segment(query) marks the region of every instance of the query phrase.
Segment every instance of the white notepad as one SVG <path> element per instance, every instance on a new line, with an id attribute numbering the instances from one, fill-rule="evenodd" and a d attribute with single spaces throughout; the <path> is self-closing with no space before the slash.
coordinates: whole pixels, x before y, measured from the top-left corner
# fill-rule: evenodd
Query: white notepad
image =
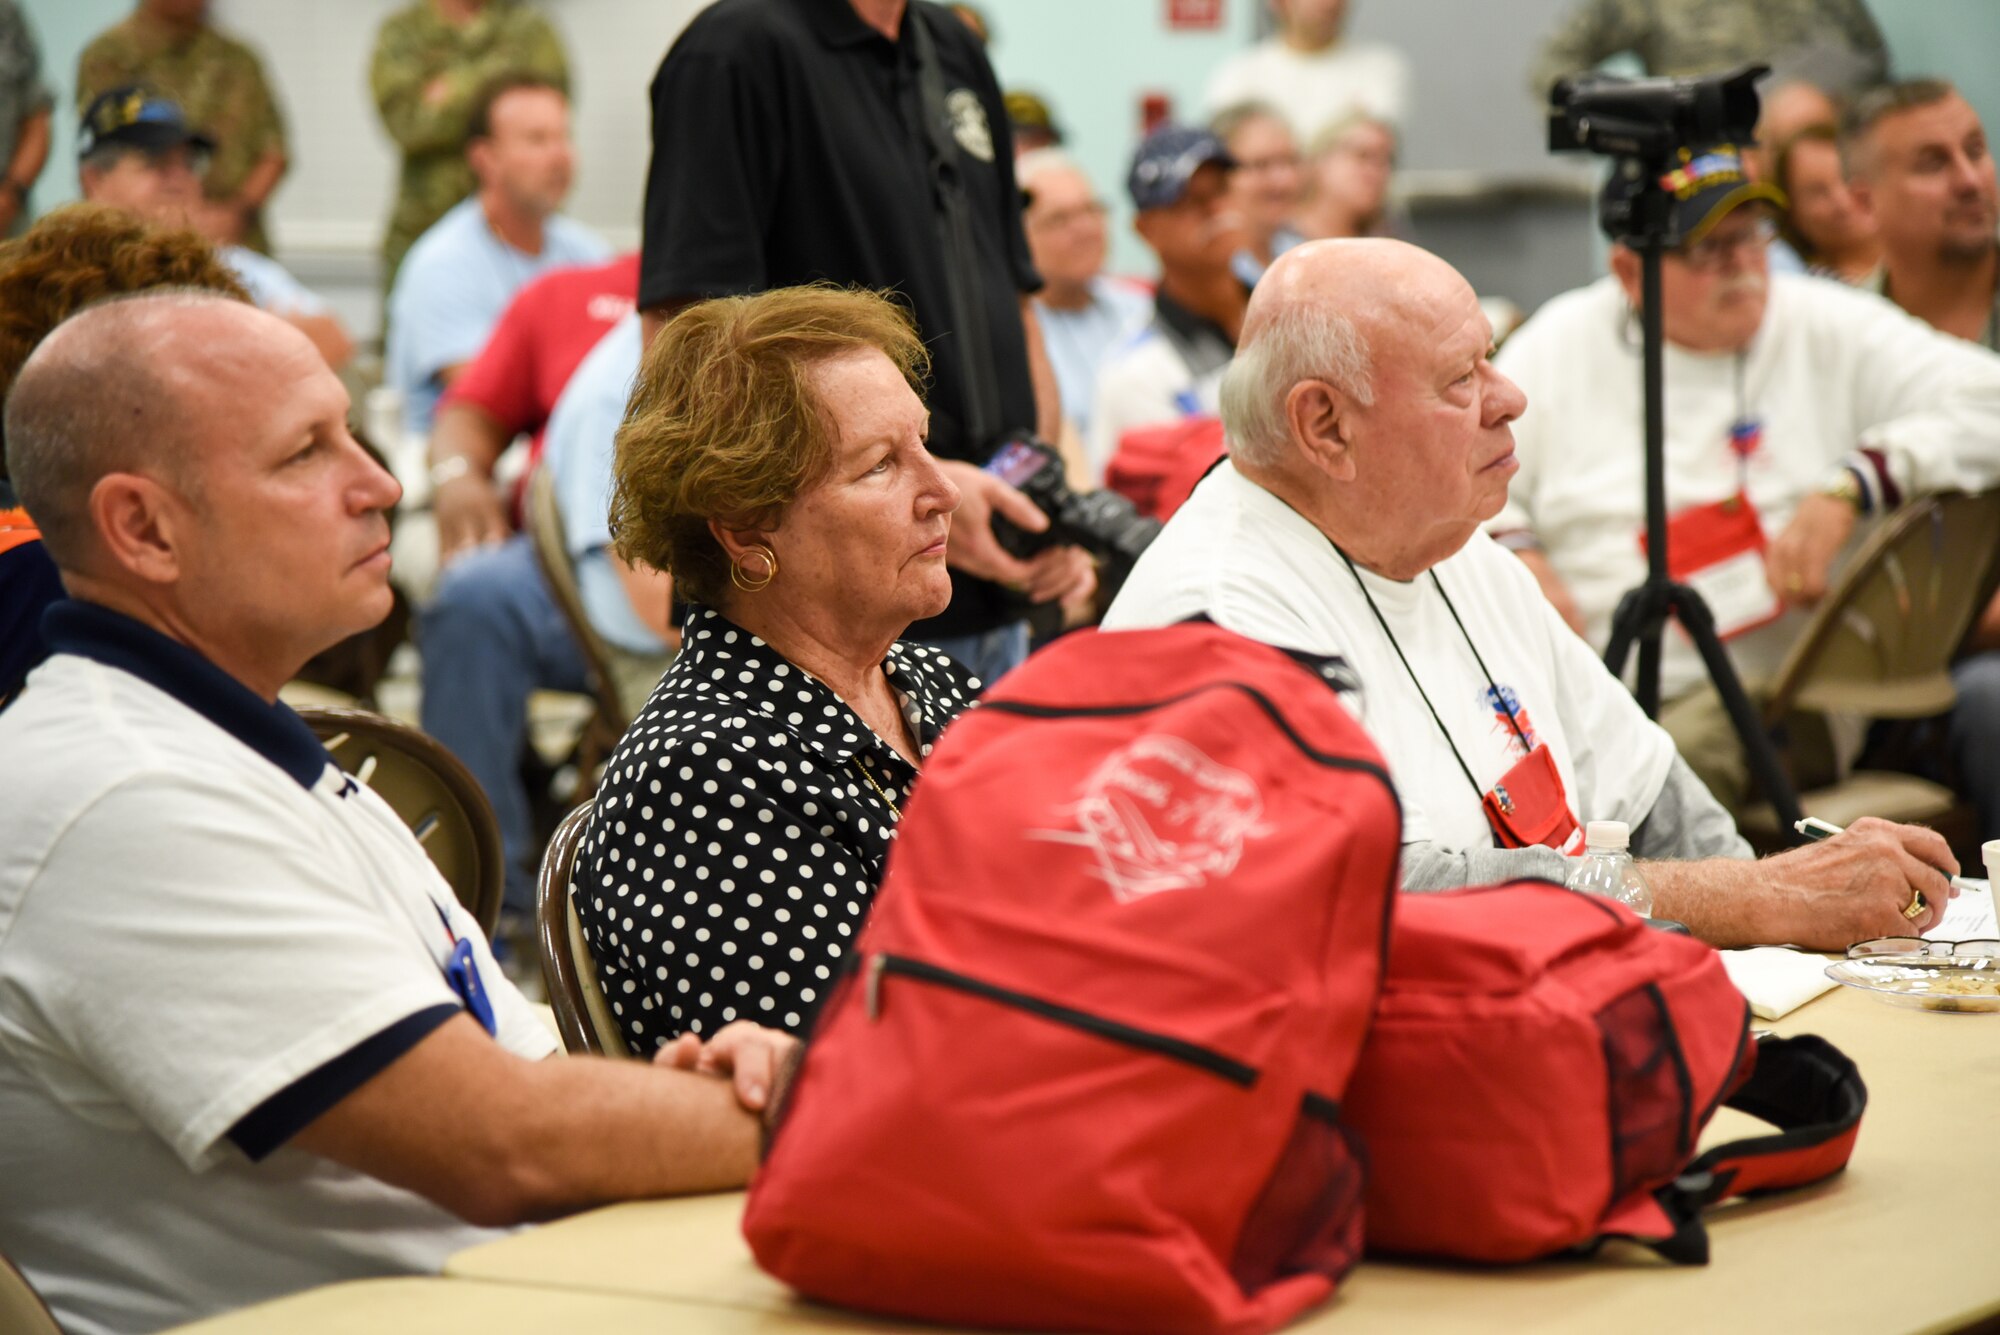
<path id="1" fill-rule="evenodd" d="M 1929 939 L 1957 941 L 2000 937 L 2000 923 L 1996 923 L 1996 911 L 1994 898 L 1989 882 L 1974 880 L 1950 902 L 1943 920 L 1922 935 Z"/>

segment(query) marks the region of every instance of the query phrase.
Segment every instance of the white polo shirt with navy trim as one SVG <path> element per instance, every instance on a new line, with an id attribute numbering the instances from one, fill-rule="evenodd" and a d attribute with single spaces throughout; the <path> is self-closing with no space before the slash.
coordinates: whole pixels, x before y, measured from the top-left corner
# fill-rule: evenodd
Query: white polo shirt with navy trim
<path id="1" fill-rule="evenodd" d="M 43 622 L 52 653 L 0 718 L 0 1249 L 26 1272 L 70 1335 L 153 1330 L 315 1285 L 357 1277 L 436 1271 L 454 1251 L 493 1238 L 420 1197 L 286 1145 L 297 1132 L 466 1007 L 443 971 L 462 938 L 491 1000 L 497 1041 L 524 1058 L 547 1057 L 557 1046 L 526 1001 L 501 975 L 482 936 L 402 822 L 375 794 L 347 779 L 295 713 L 264 701 L 191 649 L 102 606 L 60 602 Z"/>

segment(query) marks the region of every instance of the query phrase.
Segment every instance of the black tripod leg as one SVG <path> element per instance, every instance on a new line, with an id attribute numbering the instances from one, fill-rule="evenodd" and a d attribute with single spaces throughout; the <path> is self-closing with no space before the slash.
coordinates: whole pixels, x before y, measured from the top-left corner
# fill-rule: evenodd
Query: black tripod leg
<path id="1" fill-rule="evenodd" d="M 1742 745 L 1751 774 L 1776 811 L 1781 836 L 1790 842 L 1798 841 L 1793 831 L 1802 814 L 1799 801 L 1755 706 L 1751 703 L 1715 630 L 1712 614 L 1698 593 L 1686 585 L 1672 585 L 1668 594 L 1676 615 L 1696 645 Z"/>
<path id="2" fill-rule="evenodd" d="M 1620 678 L 1634 643 L 1640 650 L 1639 682 L 1642 689 L 1634 692 L 1648 718 L 1656 718 L 1658 711 L 1658 662 L 1659 642 L 1671 599 L 1671 584 L 1656 584 L 1650 579 L 1622 595 L 1613 617 L 1604 660 L 1607 670 Z M 1647 677 L 1649 658 L 1652 664 L 1650 699 L 1643 689 Z"/>

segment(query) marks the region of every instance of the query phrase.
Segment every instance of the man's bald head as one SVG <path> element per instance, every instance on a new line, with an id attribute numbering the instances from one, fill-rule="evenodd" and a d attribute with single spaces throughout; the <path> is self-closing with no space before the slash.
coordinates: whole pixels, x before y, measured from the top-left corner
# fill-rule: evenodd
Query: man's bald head
<path id="1" fill-rule="evenodd" d="M 1221 384 L 1221 410 L 1234 455 L 1254 468 L 1276 465 L 1290 448 L 1285 406 L 1291 388 L 1304 380 L 1321 380 L 1362 405 L 1373 403 L 1374 368 L 1381 337 L 1400 325 L 1424 318 L 1420 308 L 1445 290 L 1464 287 L 1464 281 L 1448 264 L 1418 247 L 1390 239 L 1362 238 L 1313 241 L 1285 252 L 1261 278 L 1251 298 L 1236 355 Z"/>
<path id="2" fill-rule="evenodd" d="M 227 296 L 198 290 L 164 290 L 117 298 L 85 309 L 58 326 L 26 361 L 5 404 L 6 455 L 10 474 L 24 507 L 36 521 L 49 554 L 63 570 L 88 569 L 94 547 L 89 498 L 98 481 L 116 472 L 150 476 L 192 500 L 198 475 L 192 445 L 198 433 L 220 427 L 189 412 L 190 391 L 242 348 L 242 338 L 292 332 L 282 322 Z"/>

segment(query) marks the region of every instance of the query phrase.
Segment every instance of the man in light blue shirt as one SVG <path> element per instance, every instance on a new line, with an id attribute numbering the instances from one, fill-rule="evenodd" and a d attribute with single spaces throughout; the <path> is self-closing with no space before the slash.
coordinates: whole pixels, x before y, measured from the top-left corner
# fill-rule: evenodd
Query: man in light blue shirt
<path id="1" fill-rule="evenodd" d="M 1140 285 L 1102 274 L 1108 245 L 1104 207 L 1080 168 L 1058 149 L 1039 149 L 1023 155 L 1016 163 L 1017 177 L 1026 198 L 1023 221 L 1033 261 L 1045 284 L 1034 300 L 1034 313 L 1058 383 L 1064 418 L 1086 439 L 1098 368 L 1107 352 L 1145 324 L 1153 312 L 1150 296 Z"/>
<path id="2" fill-rule="evenodd" d="M 580 692 L 589 688 L 585 661 L 542 573 L 529 535 L 518 534 L 502 542 L 469 550 L 447 565 L 420 629 L 426 675 L 423 726 L 466 764 L 488 795 L 502 828 L 510 910 L 525 912 L 531 907 L 532 866 L 539 853 L 520 762 L 529 738 L 525 713 L 530 695 L 540 689 Z M 669 578 L 662 573 L 627 567 L 610 552 L 609 511 L 614 443 L 641 357 L 640 317 L 633 313 L 611 328 L 576 369 L 550 415 L 540 467 L 550 471 L 568 553 L 577 573 L 586 618 L 605 644 L 614 687 L 627 714 L 635 714 L 670 659 Z"/>
<path id="3" fill-rule="evenodd" d="M 598 237 L 556 212 L 570 189 L 574 168 L 567 99 L 561 90 L 536 76 L 512 75 L 491 84 L 474 109 L 466 145 L 467 159 L 479 184 L 474 194 L 451 209 L 410 248 L 389 297 L 385 376 L 388 384 L 403 393 L 405 429 L 427 436 L 441 391 L 480 349 L 513 295 L 531 279 L 555 267 L 603 261 L 610 251 Z"/>

